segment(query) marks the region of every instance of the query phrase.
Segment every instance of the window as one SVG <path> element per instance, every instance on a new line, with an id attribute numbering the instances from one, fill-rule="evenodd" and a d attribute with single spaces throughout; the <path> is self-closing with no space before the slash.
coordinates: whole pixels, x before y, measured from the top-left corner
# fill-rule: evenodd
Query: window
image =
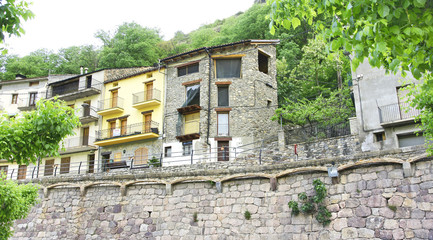
<path id="1" fill-rule="evenodd" d="M 413 133 L 409 134 L 401 135 L 397 135 L 399 146 L 400 148 L 405 147 L 421 145 L 424 145 L 425 143 L 425 138 L 422 133 L 417 134 Z"/>
<path id="2" fill-rule="evenodd" d="M 109 127 L 110 137 L 117 136 L 115 133 L 116 125 L 116 121 L 112 121 L 108 123 L 109 125 Z"/>
<path id="3" fill-rule="evenodd" d="M 191 86 L 187 86 L 186 89 L 186 106 L 196 105 L 200 105 L 200 85 L 193 85 Z"/>
<path id="4" fill-rule="evenodd" d="M 11 104 L 17 104 L 18 94 L 12 94 L 12 99 Z"/>
<path id="5" fill-rule="evenodd" d="M 36 99 L 37 93 L 30 93 L 29 102 L 29 106 L 35 106 L 36 102 Z"/>
<path id="6" fill-rule="evenodd" d="M 36 82 L 29 82 L 29 86 L 31 87 L 34 86 L 38 86 L 39 85 L 39 81 L 34 81 Z"/>
<path id="7" fill-rule="evenodd" d="M 90 116 L 90 111 L 91 101 L 89 100 L 85 101 L 84 100 L 82 107 L 83 105 L 83 117 L 87 117 Z"/>
<path id="8" fill-rule="evenodd" d="M 88 76 L 86 78 L 86 88 L 90 88 L 92 85 L 92 75 Z"/>
<path id="9" fill-rule="evenodd" d="M 218 89 L 218 106 L 229 106 L 229 97 L 228 86 L 219 86 Z"/>
<path id="10" fill-rule="evenodd" d="M 142 147 L 135 150 L 134 161 L 134 165 L 138 165 L 147 164 L 148 162 L 148 149 L 144 147 Z"/>
<path id="11" fill-rule="evenodd" d="M 8 171 L 8 166 L 0 166 L 0 175 L 5 174 L 6 175 Z"/>
<path id="12" fill-rule="evenodd" d="M 52 159 L 49 159 L 51 160 L 46 160 L 45 163 L 44 172 L 44 176 L 49 176 L 53 175 L 54 165 L 54 161 L 56 160 Z"/>
<path id="13" fill-rule="evenodd" d="M 241 66 L 241 58 L 234 58 L 232 59 L 216 59 L 216 77 L 219 78 L 240 78 Z"/>
<path id="14" fill-rule="evenodd" d="M 227 141 L 218 141 L 218 161 L 228 161 L 229 159 L 229 153 L 230 155 L 229 148 L 229 142 Z"/>
<path id="15" fill-rule="evenodd" d="M 165 146 L 164 155 L 166 157 L 171 157 L 172 153 L 172 147 L 170 146 L 166 147 Z"/>
<path id="16" fill-rule="evenodd" d="M 188 141 L 190 142 L 183 142 L 183 154 L 184 156 L 191 155 L 192 149 L 192 141 Z"/>
<path id="17" fill-rule="evenodd" d="M 381 141 L 386 140 L 385 132 L 377 132 L 379 133 L 374 133 L 376 142 L 383 142 Z"/>
<path id="18" fill-rule="evenodd" d="M 94 173 L 95 163 L 95 154 L 92 154 L 88 155 L 88 173 Z"/>
<path id="19" fill-rule="evenodd" d="M 120 152 L 116 153 L 114 155 L 113 161 L 116 162 L 120 162 L 122 158 L 122 153 Z"/>
<path id="20" fill-rule="evenodd" d="M 72 109 L 74 109 L 74 104 L 69 104 L 71 105 L 66 105 Z"/>
<path id="21" fill-rule="evenodd" d="M 18 180 L 22 179 L 26 179 L 27 166 L 25 165 L 19 165 L 18 172 L 17 180 L 18 178 Z"/>
<path id="22" fill-rule="evenodd" d="M 217 121 L 217 128 L 218 136 L 228 136 L 229 134 L 229 115 L 226 111 L 225 113 L 218 113 Z"/>
<path id="23" fill-rule="evenodd" d="M 60 174 L 64 174 L 69 173 L 70 167 L 70 157 L 64 157 L 66 158 L 61 158 L 60 173 Z"/>
<path id="24" fill-rule="evenodd" d="M 185 120 L 184 131 L 184 135 L 196 133 L 199 133 L 199 127 L 200 113 L 198 112 L 196 113 L 188 114 L 184 116 Z"/>
<path id="25" fill-rule="evenodd" d="M 127 133 L 127 119 L 125 119 L 127 118 L 123 119 L 119 122 L 121 122 L 121 135 L 126 135 Z"/>
<path id="26" fill-rule="evenodd" d="M 82 145 L 84 146 L 88 146 L 89 144 L 89 127 L 83 127 L 82 130 Z"/>
<path id="27" fill-rule="evenodd" d="M 195 63 L 186 66 L 180 67 L 178 67 L 178 77 L 193 73 L 199 72 L 199 63 Z"/>
<path id="28" fill-rule="evenodd" d="M 269 57 L 265 54 L 259 51 L 258 53 L 258 57 L 259 71 L 267 74 L 268 73 L 268 69 Z"/>
<path id="29" fill-rule="evenodd" d="M 146 114 L 142 117 L 144 118 L 143 133 L 149 133 L 151 132 L 152 122 L 152 114 Z"/>

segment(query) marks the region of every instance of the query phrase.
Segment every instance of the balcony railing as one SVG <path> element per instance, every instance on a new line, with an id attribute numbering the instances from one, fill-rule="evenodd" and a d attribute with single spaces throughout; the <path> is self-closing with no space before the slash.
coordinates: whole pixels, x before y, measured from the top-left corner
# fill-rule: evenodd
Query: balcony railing
<path id="1" fill-rule="evenodd" d="M 380 117 L 380 121 L 382 124 L 394 122 L 404 120 L 408 120 L 412 119 L 420 114 L 420 110 L 410 107 L 409 103 L 398 103 L 396 104 L 392 104 L 379 107 L 378 108 Z"/>
<path id="2" fill-rule="evenodd" d="M 115 108 L 119 108 L 123 109 L 123 105 L 124 99 L 120 97 L 115 97 L 117 98 L 111 98 L 99 101 L 98 102 L 98 111 L 108 110 L 109 109 Z"/>
<path id="3" fill-rule="evenodd" d="M 148 101 L 154 100 L 161 101 L 161 91 L 157 89 L 153 88 L 146 91 L 133 94 L 133 104 L 136 104 Z"/>
<path id="4" fill-rule="evenodd" d="M 154 121 L 147 121 L 149 122 L 144 122 L 127 125 L 126 126 L 122 128 L 108 129 L 100 130 L 96 132 L 96 141 L 98 141 L 106 139 L 123 137 L 135 135 L 148 133 L 152 133 L 159 134 L 159 130 L 158 129 L 159 123 L 158 123 Z"/>
<path id="5" fill-rule="evenodd" d="M 50 90 L 47 93 L 47 98 L 51 98 L 57 95 L 59 98 L 67 101 L 94 95 L 99 94 L 102 88 L 103 84 L 95 79 L 82 79 L 78 81 L 78 84 L 74 84 L 70 82 L 65 84 L 66 85 L 51 86 Z"/>
<path id="6" fill-rule="evenodd" d="M 83 136 L 81 137 L 67 138 L 63 140 L 63 141 L 60 146 L 63 146 L 67 150 L 71 148 L 85 147 L 88 146 L 94 146 L 95 137 L 91 136 L 86 136 L 88 137 Z"/>
<path id="7" fill-rule="evenodd" d="M 19 96 L 18 102 L 17 105 L 18 109 L 22 111 L 25 111 L 34 109 L 36 107 L 36 103 L 41 99 L 42 99 L 45 94 L 45 93 L 40 92 L 38 93 L 34 94 L 36 95 L 27 94 L 24 96 Z"/>
<path id="8" fill-rule="evenodd" d="M 96 111 L 96 110 L 89 106 L 87 107 L 81 107 L 76 113 L 79 118 L 81 123 L 84 124 L 91 122 L 97 121 L 99 117 L 99 116 Z"/>

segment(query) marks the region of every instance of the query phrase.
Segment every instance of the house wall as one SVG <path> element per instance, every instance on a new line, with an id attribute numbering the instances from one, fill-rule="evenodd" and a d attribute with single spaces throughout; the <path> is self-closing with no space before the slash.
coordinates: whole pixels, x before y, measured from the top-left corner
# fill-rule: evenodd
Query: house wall
<path id="1" fill-rule="evenodd" d="M 394 75 L 391 73 L 386 75 L 384 69 L 372 68 L 367 61 L 359 65 L 358 69 L 351 73 L 354 79 L 353 89 L 356 111 L 356 123 L 351 126 L 356 128 L 355 132 L 359 133 L 359 139 L 361 143 L 361 149 L 364 151 L 372 151 L 399 148 L 397 135 L 402 134 L 412 133 L 419 130 L 414 122 L 409 121 L 399 126 L 382 127 L 380 120 L 379 107 L 391 104 L 397 104 L 399 101 L 397 94 L 397 88 L 415 81 L 409 72 L 405 79 L 399 74 Z M 385 132 L 386 139 L 380 143 L 376 141 L 374 133 Z"/>
<path id="2" fill-rule="evenodd" d="M 186 100 L 186 84 L 193 81 L 198 81 L 200 85 L 200 138 L 193 141 L 194 150 L 199 154 L 211 154 L 211 161 L 216 161 L 216 150 L 218 140 L 224 137 L 230 138 L 230 148 L 256 141 L 277 133 L 278 125 L 270 120 L 277 106 L 276 59 L 275 45 L 244 45 L 218 51 L 212 51 L 211 78 L 209 86 L 209 56 L 204 53 L 168 64 L 167 73 L 167 104 L 165 112 L 165 130 L 164 147 L 172 146 L 172 151 L 181 154 L 182 150 L 182 143 L 177 140 L 176 136 L 180 135 L 177 125 L 182 125 L 185 117 L 179 114 L 177 109 L 182 107 Z M 218 84 L 223 82 L 229 86 L 229 106 L 227 106 L 229 114 L 229 136 L 224 136 L 217 136 L 217 111 L 221 109 L 218 106 Z M 215 59 L 226 57 L 232 55 L 242 56 L 241 69 L 241 78 L 216 78 L 215 69 Z M 178 77 L 177 67 L 195 61 L 199 61 L 199 72 Z M 259 49 L 269 55 L 269 74 L 261 73 L 258 68 L 258 55 Z M 208 110 L 210 114 L 209 131 L 209 142 L 207 142 L 208 126 Z M 210 85 L 210 109 L 208 109 L 209 94 Z M 209 160 L 209 155 L 202 158 Z"/>

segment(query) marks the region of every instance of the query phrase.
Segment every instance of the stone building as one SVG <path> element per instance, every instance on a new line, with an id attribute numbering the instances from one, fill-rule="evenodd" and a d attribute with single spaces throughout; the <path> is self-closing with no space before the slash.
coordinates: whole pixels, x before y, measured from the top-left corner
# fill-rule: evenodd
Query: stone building
<path id="1" fill-rule="evenodd" d="M 166 165 L 186 164 L 190 162 L 219 161 L 229 160 L 235 153 L 229 149 L 242 145 L 251 143 L 277 134 L 278 125 L 270 120 L 277 106 L 276 55 L 275 45 L 279 43 L 279 40 L 246 40 L 238 42 L 210 47 L 205 47 L 165 58 L 160 61 L 167 67 L 166 88 L 164 139 L 163 144 Z"/>
<path id="2" fill-rule="evenodd" d="M 136 166 L 147 166 L 148 160 L 154 157 L 160 158 L 160 154 L 162 146 L 158 138 L 162 132 L 163 118 L 164 82 L 164 68 L 159 68 L 147 67 L 131 73 L 119 76 L 114 76 L 107 78 L 104 82 L 103 98 L 99 102 L 97 114 L 101 116 L 100 128 L 96 133 L 96 140 L 95 145 L 100 146 L 101 167 L 105 170 L 109 169 Z"/>
<path id="3" fill-rule="evenodd" d="M 419 110 L 410 107 L 407 101 L 407 91 L 403 88 L 408 84 L 416 83 L 415 79 L 409 74 L 404 78 L 399 74 L 385 74 L 385 69 L 372 68 L 367 61 L 364 61 L 352 75 L 355 78 L 353 86 L 353 93 L 356 110 L 356 117 L 351 119 L 351 129 L 353 133 L 358 133 L 362 151 L 372 151 L 392 149 L 409 147 L 419 145 L 423 145 L 425 140 L 421 133 L 416 133 L 419 129 L 414 120 L 417 115 L 419 115 Z"/>

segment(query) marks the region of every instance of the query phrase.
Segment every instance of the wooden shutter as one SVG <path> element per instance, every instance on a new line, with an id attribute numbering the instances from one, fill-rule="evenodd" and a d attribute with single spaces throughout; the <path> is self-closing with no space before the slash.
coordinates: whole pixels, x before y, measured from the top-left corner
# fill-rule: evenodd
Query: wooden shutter
<path id="1" fill-rule="evenodd" d="M 146 100 L 150 100 L 153 99 L 153 84 L 152 82 L 147 84 L 146 85 Z"/>
<path id="2" fill-rule="evenodd" d="M 60 174 L 64 174 L 69 173 L 70 169 L 70 157 L 64 157 L 66 158 L 61 158 L 60 173 Z"/>
<path id="3" fill-rule="evenodd" d="M 135 150 L 134 162 L 134 166 L 135 165 L 147 164 L 148 156 L 148 149 L 144 147 L 142 147 Z"/>
<path id="4" fill-rule="evenodd" d="M 83 127 L 83 133 L 82 144 L 83 146 L 87 146 L 89 142 L 89 127 Z"/>
<path id="5" fill-rule="evenodd" d="M 151 128 L 152 116 L 151 114 L 148 114 L 144 115 L 144 133 L 148 133 L 151 132 Z"/>
<path id="6" fill-rule="evenodd" d="M 54 163 L 54 159 L 49 159 L 51 160 L 46 160 L 45 163 L 44 176 L 49 176 L 53 175 Z"/>
<path id="7" fill-rule="evenodd" d="M 117 107 L 118 101 L 118 92 L 117 90 L 115 91 L 110 92 L 112 93 L 111 106 L 112 108 Z"/>
<path id="8" fill-rule="evenodd" d="M 120 152 L 115 154 L 114 153 L 114 157 L 113 161 L 116 162 L 120 162 L 121 160 L 122 153 Z"/>
<path id="9" fill-rule="evenodd" d="M 121 122 L 121 135 L 126 135 L 127 133 L 127 119 L 122 119 Z"/>
<path id="10" fill-rule="evenodd" d="M 18 174 L 17 179 L 26 179 L 27 166 L 25 165 L 20 165 L 18 170 Z"/>

